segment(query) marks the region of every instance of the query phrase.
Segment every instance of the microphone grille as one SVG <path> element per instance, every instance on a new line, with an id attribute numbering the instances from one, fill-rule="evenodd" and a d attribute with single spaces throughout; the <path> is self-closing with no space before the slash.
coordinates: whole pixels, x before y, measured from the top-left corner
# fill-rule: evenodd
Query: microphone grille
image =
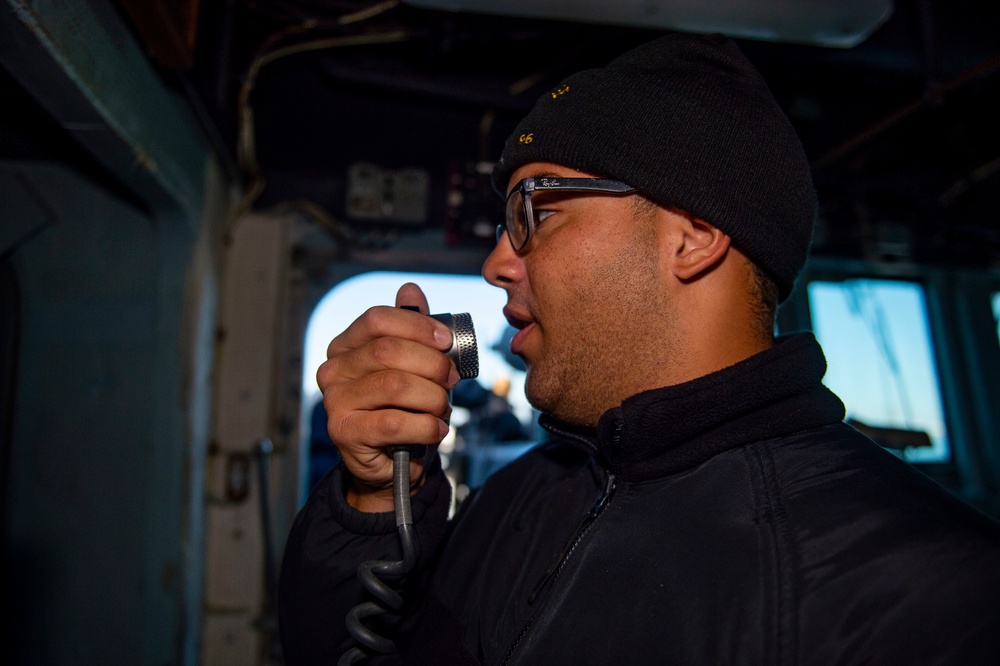
<path id="1" fill-rule="evenodd" d="M 448 326 L 452 332 L 453 338 L 452 346 L 445 354 L 454 361 L 461 379 L 470 379 L 478 376 L 479 372 L 478 350 L 475 332 L 470 314 L 466 313 L 451 314 L 447 313 L 429 315 Z"/>
<path id="2" fill-rule="evenodd" d="M 453 346 L 449 353 L 454 359 L 461 379 L 470 379 L 479 375 L 479 366 L 477 342 L 471 315 L 467 313 L 453 314 L 453 320 L 451 324 L 453 330 L 454 340 Z"/>

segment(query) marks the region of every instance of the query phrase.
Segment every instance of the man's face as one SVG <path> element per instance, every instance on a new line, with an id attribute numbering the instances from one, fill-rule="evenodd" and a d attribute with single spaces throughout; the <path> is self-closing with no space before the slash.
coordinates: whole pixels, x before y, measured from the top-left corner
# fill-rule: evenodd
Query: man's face
<path id="1" fill-rule="evenodd" d="M 519 331 L 511 342 L 511 350 L 523 358 L 527 366 L 526 394 L 535 407 L 569 422 L 594 426 L 602 413 L 638 391 L 649 387 L 659 369 L 656 360 L 670 342 L 669 311 L 661 284 L 656 219 L 654 213 L 637 205 L 637 195 L 611 195 L 582 192 L 536 192 L 531 199 L 538 223 L 530 243 L 517 255 L 505 235 L 483 265 L 484 279 L 507 292 L 506 317 Z M 587 177 L 591 175 L 549 163 L 530 163 L 514 172 L 507 191 L 525 177 Z"/>

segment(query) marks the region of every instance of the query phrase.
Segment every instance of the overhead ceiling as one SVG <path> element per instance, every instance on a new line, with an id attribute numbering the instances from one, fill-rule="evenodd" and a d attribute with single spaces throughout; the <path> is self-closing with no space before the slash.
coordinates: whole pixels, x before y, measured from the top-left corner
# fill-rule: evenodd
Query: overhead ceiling
<path id="1" fill-rule="evenodd" d="M 622 51 L 673 29 L 720 29 L 733 36 L 764 75 L 802 137 L 820 194 L 821 213 L 814 254 L 981 267 L 1000 267 L 1000 5 L 973 0 L 845 0 L 839 3 L 789 1 L 706 3 L 696 0 L 629 2 L 533 2 L 487 3 L 476 0 L 419 0 L 379 3 L 342 0 L 238 0 L 206 4 L 191 0 L 201 13 L 184 12 L 190 35 L 190 55 L 167 63 L 154 44 L 164 21 L 132 21 L 171 82 L 187 92 L 223 148 L 241 168 L 258 209 L 303 200 L 356 233 L 445 227 L 449 244 L 490 243 L 477 219 L 495 215 L 497 202 L 474 165 L 495 159 L 508 133 L 539 95 L 579 68 L 601 66 Z M 404 189 L 427 187 L 427 216 L 417 219 L 367 216 L 354 204 L 360 163 L 396 176 Z M 466 195 L 461 207 L 454 203 L 456 186 Z M 502 5 L 503 13 L 487 14 L 490 5 Z M 125 10 L 146 3 L 120 1 Z"/>

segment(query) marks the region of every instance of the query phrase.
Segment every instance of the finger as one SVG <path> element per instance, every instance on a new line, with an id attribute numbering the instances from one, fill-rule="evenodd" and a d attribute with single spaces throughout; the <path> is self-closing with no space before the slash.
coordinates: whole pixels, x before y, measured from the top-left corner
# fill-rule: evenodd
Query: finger
<path id="1" fill-rule="evenodd" d="M 435 383 L 415 375 L 394 370 L 390 370 L 363 376 L 355 380 L 342 382 L 329 386 L 324 393 L 324 403 L 329 409 L 328 413 L 336 415 L 359 411 L 372 411 L 386 409 L 404 410 L 410 413 L 424 413 L 443 419 L 449 414 L 450 409 L 447 390 Z"/>
<path id="2" fill-rule="evenodd" d="M 396 307 L 416 307 L 421 314 L 427 315 L 430 313 L 428 303 L 424 294 L 418 285 L 411 283 L 405 283 L 399 289 L 396 296 Z"/>
<path id="3" fill-rule="evenodd" d="M 400 308 L 385 306 L 375 306 L 367 310 L 343 332 L 332 340 L 327 351 L 328 358 L 359 347 L 376 338 L 387 337 L 399 338 L 414 341 L 441 351 L 447 351 L 453 343 L 453 335 L 446 325 L 420 313 Z M 426 309 L 426 303 L 422 306 Z"/>
<path id="4" fill-rule="evenodd" d="M 381 489 L 391 490 L 393 486 L 393 461 L 391 452 L 387 449 L 366 449 L 356 458 L 349 454 L 343 459 L 355 482 L 360 484 L 370 490 L 377 491 Z M 410 468 L 411 488 L 419 484 L 423 476 L 425 465 L 429 458 L 426 454 L 424 457 L 411 459 Z M 390 495 L 388 508 L 381 510 L 391 510 L 392 500 Z"/>
<path id="5" fill-rule="evenodd" d="M 385 409 L 370 411 L 354 411 L 346 414 L 341 418 L 331 417 L 328 424 L 329 434 L 344 456 L 358 461 L 365 465 L 386 453 L 384 448 L 395 445 L 436 445 L 448 434 L 448 426 L 443 420 L 429 414 L 414 413 L 402 410 Z"/>
<path id="6" fill-rule="evenodd" d="M 381 337 L 371 341 L 361 347 L 336 354 L 320 365 L 317 371 L 317 382 L 321 390 L 332 384 L 361 378 L 367 375 L 388 370 L 394 370 L 415 375 L 429 380 L 446 389 L 453 388 L 459 379 L 455 366 L 442 352 L 422 344 L 398 338 Z"/>
<path id="7" fill-rule="evenodd" d="M 391 488 L 393 476 L 392 453 L 387 448 L 397 444 L 435 446 L 448 434 L 449 428 L 446 420 L 449 416 L 450 408 L 444 411 L 442 419 L 428 413 L 419 413 L 398 409 L 356 410 L 329 410 L 327 429 L 331 439 L 339 451 L 347 468 L 353 477 L 372 489 Z M 411 462 L 411 480 L 418 481 L 422 473 L 422 460 L 416 459 Z M 341 401 L 333 396 L 333 404 Z"/>

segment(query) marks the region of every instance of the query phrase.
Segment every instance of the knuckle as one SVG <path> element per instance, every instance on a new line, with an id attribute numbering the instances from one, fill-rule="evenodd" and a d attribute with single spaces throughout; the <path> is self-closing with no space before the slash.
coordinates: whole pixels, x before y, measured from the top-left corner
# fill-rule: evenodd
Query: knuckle
<path id="1" fill-rule="evenodd" d="M 347 453 L 352 457 L 358 459 L 375 457 L 379 456 L 378 444 L 385 443 L 386 435 L 382 432 L 381 415 L 362 412 L 354 412 L 337 419 L 329 419 L 329 433 L 333 441 L 342 454 Z"/>
<path id="2" fill-rule="evenodd" d="M 375 362 L 382 367 L 391 367 L 399 356 L 401 344 L 393 338 L 382 337 L 375 340 L 369 345 L 369 354 Z"/>
<path id="3" fill-rule="evenodd" d="M 385 329 L 387 318 L 386 306 L 374 306 L 369 308 L 358 318 L 358 322 L 369 332 L 377 334 Z"/>
<path id="4" fill-rule="evenodd" d="M 353 427 L 354 421 L 350 415 L 342 416 L 335 416 L 328 411 L 327 430 L 333 442 L 339 446 L 349 443 L 357 438 L 349 436 L 352 430 L 357 430 Z"/>
<path id="5" fill-rule="evenodd" d="M 410 383 L 406 374 L 399 371 L 387 370 L 376 374 L 378 389 L 382 395 L 391 400 L 399 397 L 407 392 L 410 387 Z"/>
<path id="6" fill-rule="evenodd" d="M 392 438 L 401 434 L 404 428 L 404 421 L 403 414 L 396 412 L 390 412 L 386 411 L 379 414 L 377 426 L 377 431 L 381 436 L 389 439 L 390 441 L 394 441 Z"/>
<path id="7" fill-rule="evenodd" d="M 320 387 L 321 391 L 325 391 L 326 387 L 333 383 L 333 369 L 330 361 L 324 361 L 318 368 L 316 374 L 316 384 Z"/>
<path id="8" fill-rule="evenodd" d="M 320 364 L 316 373 L 316 381 L 321 391 L 325 392 L 328 387 L 335 386 L 343 380 L 348 366 L 345 357 L 337 356 L 332 357 Z"/>
<path id="9" fill-rule="evenodd" d="M 323 392 L 323 401 L 324 407 L 328 415 L 336 415 L 341 413 L 347 408 L 348 398 L 342 384 L 333 384 L 325 388 Z"/>

